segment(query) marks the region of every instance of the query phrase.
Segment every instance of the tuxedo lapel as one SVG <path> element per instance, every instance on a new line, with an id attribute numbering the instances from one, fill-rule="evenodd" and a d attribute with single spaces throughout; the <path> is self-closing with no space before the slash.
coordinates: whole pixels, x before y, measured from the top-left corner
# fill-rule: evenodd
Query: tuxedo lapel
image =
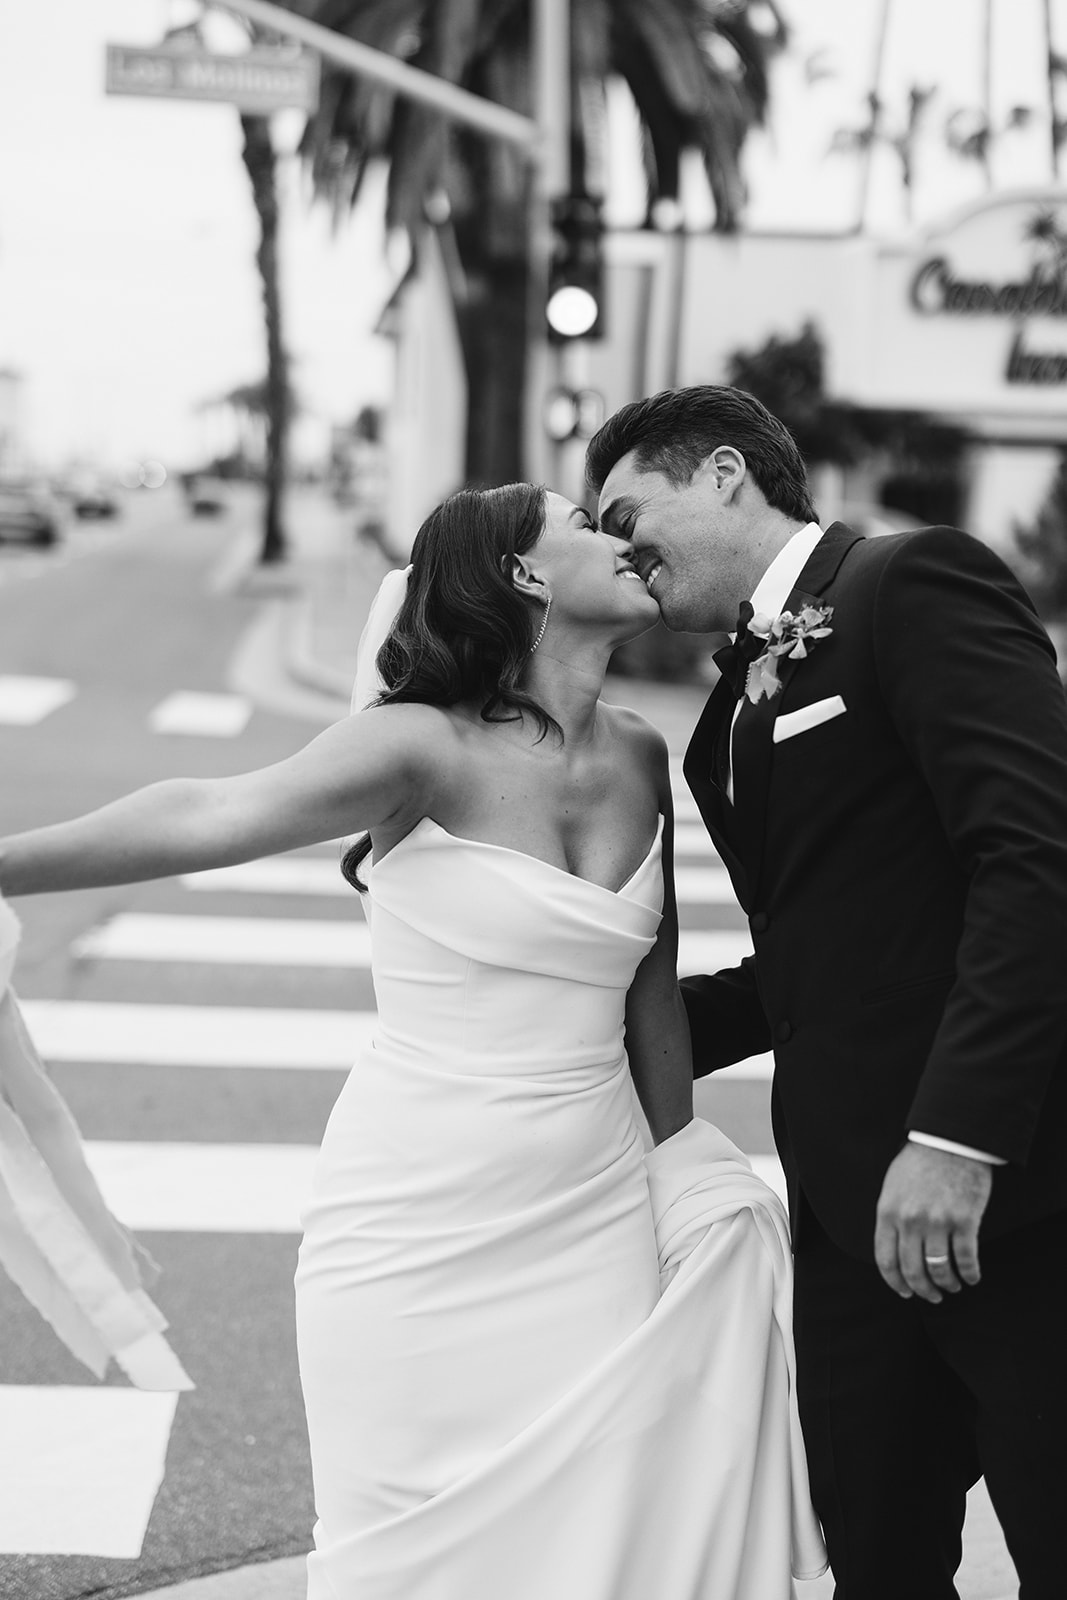
<path id="1" fill-rule="evenodd" d="M 766 815 L 774 751 L 773 734 L 775 720 L 783 709 L 792 679 L 801 662 L 787 657 L 779 663 L 779 689 L 772 699 L 765 696 L 755 703 L 744 700 L 733 732 L 733 765 L 737 839 L 751 893 L 758 891 L 766 824 Z M 794 613 L 806 605 L 817 605 L 836 575 L 848 551 L 862 537 L 838 522 L 829 527 L 809 558 L 782 609 Z"/>

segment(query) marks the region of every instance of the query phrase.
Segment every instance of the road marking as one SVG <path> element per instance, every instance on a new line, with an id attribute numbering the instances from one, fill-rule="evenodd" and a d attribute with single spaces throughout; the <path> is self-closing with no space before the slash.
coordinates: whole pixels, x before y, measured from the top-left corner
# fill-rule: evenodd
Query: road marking
<path id="1" fill-rule="evenodd" d="M 46 1061 L 214 1068 L 253 1068 L 303 1070 L 347 1070 L 370 1039 L 377 1020 L 374 1012 L 137 1004 L 51 1000 L 20 1000 L 20 1006 L 38 1050 Z"/>
<path id="2" fill-rule="evenodd" d="M 68 680 L 29 676 L 0 675 L 0 724 L 24 726 L 35 724 L 72 699 L 76 692 L 76 686 Z"/>
<path id="3" fill-rule="evenodd" d="M 72 943 L 73 956 L 82 960 L 164 961 L 239 965 L 369 969 L 371 956 L 370 929 L 358 923 L 297 919 L 122 913 Z M 739 930 L 683 930 L 679 936 L 679 969 L 682 973 L 709 972 L 735 965 L 753 949 L 747 931 Z"/>
<path id="4" fill-rule="evenodd" d="M 728 872 L 724 866 L 691 867 L 687 866 L 675 866 L 675 883 L 677 903 L 686 905 L 737 906 L 737 900 Z"/>
<path id="5" fill-rule="evenodd" d="M 302 1210 L 310 1196 L 318 1145 L 157 1143 L 129 1141 L 89 1141 L 85 1147 L 87 1159 L 109 1207 L 129 1227 L 138 1232 L 170 1232 L 280 1234 L 299 1233 Z M 773 1155 L 751 1156 L 755 1170 L 782 1195 L 785 1183 L 777 1156 Z"/>
<path id="6" fill-rule="evenodd" d="M 674 852 L 676 858 L 688 855 L 710 855 L 717 860 L 715 851 L 703 822 L 683 822 L 676 825 L 674 835 Z"/>
<path id="7" fill-rule="evenodd" d="M 749 1159 L 757 1175 L 776 1192 L 783 1202 L 787 1204 L 787 1190 L 784 1172 L 778 1157 L 774 1155 L 750 1155 Z"/>
<path id="8" fill-rule="evenodd" d="M 352 898 L 356 892 L 341 874 L 339 861 L 295 856 L 280 856 L 256 860 L 241 864 L 182 875 L 180 881 L 183 887 L 194 892 L 233 892 L 263 894 L 282 894 Z"/>
<path id="9" fill-rule="evenodd" d="M 773 1053 L 769 1051 L 764 1054 L 756 1055 L 724 1068 L 718 1070 L 697 1080 L 698 1085 L 704 1083 L 711 1085 L 724 1080 L 761 1081 L 770 1080 L 773 1075 L 774 1065 Z"/>
<path id="10" fill-rule="evenodd" d="M 286 1010 L 23 999 L 21 1009 L 40 1055 L 50 1064 L 131 1065 L 217 1069 L 320 1070 L 347 1071 L 371 1039 L 378 1021 L 374 1011 Z M 712 1084 L 726 1079 L 763 1080 L 771 1078 L 774 1058 L 769 1052 L 735 1064 L 697 1082 Z"/>
<path id="11" fill-rule="evenodd" d="M 223 892 L 352 898 L 355 891 L 343 877 L 336 861 L 290 856 L 280 856 L 182 875 L 180 879 L 182 887 L 196 893 Z M 726 868 L 720 866 L 678 866 L 675 870 L 676 893 L 679 904 L 735 905 L 736 899 Z"/>
<path id="12" fill-rule="evenodd" d="M 149 717 L 150 726 L 158 733 L 218 737 L 233 737 L 242 733 L 250 718 L 252 710 L 251 702 L 242 696 L 184 691 L 177 691 L 167 697 L 154 708 Z"/>
<path id="13" fill-rule="evenodd" d="M 0 1554 L 97 1556 L 131 1560 L 140 1557 L 148 1521 L 162 1478 L 178 1394 L 108 1387 L 22 1386 L 0 1386 Z"/>
<path id="14" fill-rule="evenodd" d="M 301 1210 L 310 1194 L 313 1169 L 318 1152 L 317 1145 L 137 1142 L 133 1141 L 87 1141 L 86 1156 L 110 1210 L 134 1231 L 272 1234 L 299 1233 Z"/>
<path id="15" fill-rule="evenodd" d="M 370 963 L 369 930 L 365 924 L 300 919 L 121 913 L 72 943 L 72 952 L 78 959 L 104 959 L 337 968 L 368 968 Z"/>

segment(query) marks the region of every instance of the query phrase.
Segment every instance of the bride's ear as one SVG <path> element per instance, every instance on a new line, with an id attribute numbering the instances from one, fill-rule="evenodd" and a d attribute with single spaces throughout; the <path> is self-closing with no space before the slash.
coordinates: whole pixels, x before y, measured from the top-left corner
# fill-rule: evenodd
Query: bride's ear
<path id="1" fill-rule="evenodd" d="M 548 599 L 548 589 L 543 579 L 536 576 L 523 556 L 517 555 L 512 558 L 510 576 L 513 585 L 522 595 L 544 606 Z"/>

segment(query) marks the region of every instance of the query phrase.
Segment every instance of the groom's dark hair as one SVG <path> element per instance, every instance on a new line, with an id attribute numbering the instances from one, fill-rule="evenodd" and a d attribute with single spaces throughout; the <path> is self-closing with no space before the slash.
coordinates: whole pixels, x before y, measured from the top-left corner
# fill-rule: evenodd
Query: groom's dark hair
<path id="1" fill-rule="evenodd" d="M 686 485 L 702 462 L 720 445 L 734 446 L 743 456 L 752 478 L 769 505 L 798 520 L 817 521 L 802 455 L 787 428 L 751 394 L 729 386 L 701 385 L 666 391 L 622 407 L 605 422 L 589 443 L 586 456 L 586 475 L 589 486 L 598 494 L 615 463 L 633 451 L 638 471 L 660 471 L 676 488 Z"/>

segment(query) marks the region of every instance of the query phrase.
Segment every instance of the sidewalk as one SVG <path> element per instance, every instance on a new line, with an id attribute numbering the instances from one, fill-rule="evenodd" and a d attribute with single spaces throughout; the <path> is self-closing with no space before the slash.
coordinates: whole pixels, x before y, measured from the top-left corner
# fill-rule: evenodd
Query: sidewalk
<path id="1" fill-rule="evenodd" d="M 314 721 L 330 721 L 347 713 L 359 636 L 380 578 L 395 562 L 356 532 L 356 512 L 335 507 L 320 491 L 295 490 L 290 504 L 289 527 L 293 554 L 283 569 L 254 569 L 254 544 L 222 581 L 246 594 L 263 596 L 264 608 L 235 666 L 235 684 L 260 704 Z M 142 1600 L 305 1600 L 305 1560 L 302 1556 L 253 1564 L 185 1581 L 144 1595 Z M 982 1483 L 969 1497 L 964 1560 L 956 1581 L 962 1600 L 1017 1600 L 1017 1580 Z M 606 698 L 633 706 L 663 731 L 673 756 L 680 758 L 707 694 L 704 689 L 619 678 L 611 679 Z M 834 1582 L 830 1576 L 796 1586 L 798 1600 L 832 1600 Z"/>

